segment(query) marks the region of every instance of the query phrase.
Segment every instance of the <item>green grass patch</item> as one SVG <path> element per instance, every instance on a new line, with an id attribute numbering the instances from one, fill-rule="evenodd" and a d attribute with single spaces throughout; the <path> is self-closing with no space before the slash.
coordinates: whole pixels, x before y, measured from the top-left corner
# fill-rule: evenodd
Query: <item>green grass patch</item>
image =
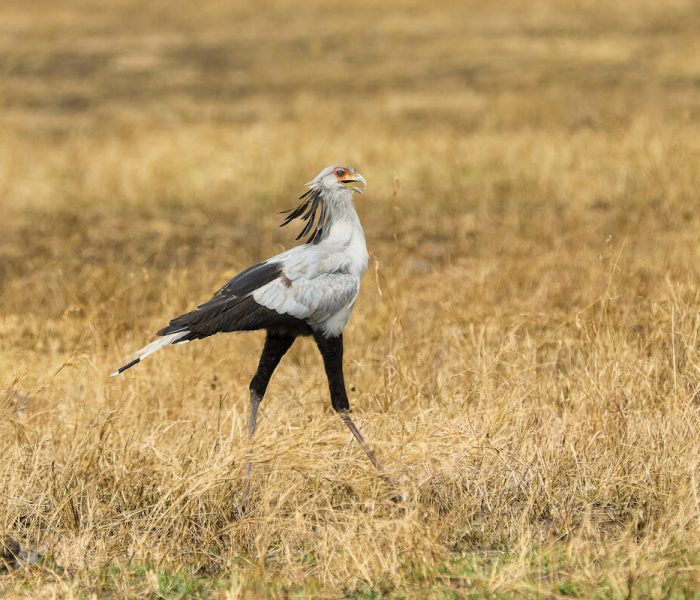
<path id="1" fill-rule="evenodd" d="M 682 564 L 666 564 L 664 572 L 653 570 L 625 570 L 625 566 L 612 560 L 587 563 L 577 556 L 575 565 L 568 559 L 563 547 L 551 547 L 546 550 L 534 551 L 527 557 L 507 552 L 470 552 L 454 554 L 434 567 L 413 567 L 396 578 L 374 583 L 358 581 L 340 590 L 330 588 L 317 577 L 300 577 L 293 580 L 272 569 L 262 569 L 258 566 L 239 564 L 214 574 L 148 563 L 126 565 L 113 563 L 73 581 L 67 573 L 38 577 L 39 568 L 23 573 L 16 572 L 11 586 L 0 590 L 39 595 L 60 583 L 62 588 L 70 588 L 76 597 L 147 597 L 169 599 L 198 598 L 219 598 L 230 592 L 244 598 L 303 598 L 333 595 L 359 600 L 419 598 L 447 600 L 464 598 L 498 600 L 515 596 L 523 598 L 594 598 L 598 600 L 611 600 L 631 597 L 682 600 L 700 599 L 698 584 L 700 568 Z"/>

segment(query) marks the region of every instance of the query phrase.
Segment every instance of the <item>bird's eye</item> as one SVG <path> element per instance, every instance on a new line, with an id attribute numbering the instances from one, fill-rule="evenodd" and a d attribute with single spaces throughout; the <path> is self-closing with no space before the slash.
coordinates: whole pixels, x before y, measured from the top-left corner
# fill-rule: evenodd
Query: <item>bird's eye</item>
<path id="1" fill-rule="evenodd" d="M 345 170 L 341 169 L 337 169 L 335 173 L 337 177 L 341 177 L 345 174 Z"/>

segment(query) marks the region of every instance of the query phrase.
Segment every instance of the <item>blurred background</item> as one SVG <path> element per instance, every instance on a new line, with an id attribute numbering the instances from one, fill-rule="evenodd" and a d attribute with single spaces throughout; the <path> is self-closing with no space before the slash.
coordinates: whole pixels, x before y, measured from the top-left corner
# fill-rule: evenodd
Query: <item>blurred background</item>
<path id="1" fill-rule="evenodd" d="M 212 274 L 201 286 L 220 282 L 222 274 L 289 240 L 289 231 L 276 231 L 276 212 L 292 206 L 304 183 L 328 163 L 354 164 L 369 180 L 369 194 L 360 202 L 372 249 L 388 260 L 418 272 L 496 252 L 531 252 L 533 245 L 581 244 L 577 251 L 604 249 L 607 237 L 637 232 L 641 222 L 651 231 L 626 241 L 644 256 L 656 230 L 693 220 L 698 178 L 699 12 L 687 1 L 553 2 L 360 2 L 340 7 L 312 1 L 297 5 L 267 0 L 258 5 L 210 0 L 195 3 L 113 1 L 109 3 L 6 1 L 0 6 L 0 199 L 5 225 L 0 241 L 1 309 L 59 316 L 93 285 L 67 275 L 74 265 L 167 266 L 201 258 L 203 245 L 217 245 Z M 51 297 L 19 293 L 24 276 L 53 290 Z"/>
<path id="2" fill-rule="evenodd" d="M 406 563 L 434 565 L 457 552 L 520 548 L 521 569 L 498 574 L 504 586 L 534 586 L 526 548 L 551 543 L 556 556 L 585 557 L 592 570 L 566 567 L 592 595 L 601 581 L 618 581 L 620 591 L 648 577 L 660 586 L 682 561 L 674 552 L 698 546 L 696 488 L 687 478 L 698 468 L 698 277 L 700 273 L 700 9 L 692 0 L 401 1 L 308 2 L 3 0 L 0 6 L 0 405 L 5 412 L 2 477 L 11 501 L 0 513 L 3 526 L 51 548 L 60 564 L 84 574 L 116 557 L 157 552 L 220 567 L 227 562 L 203 551 L 208 543 L 236 549 L 254 563 L 271 545 L 243 523 L 233 546 L 216 538 L 237 485 L 202 487 L 211 497 L 178 505 L 200 533 L 170 529 L 167 507 L 189 465 L 230 473 L 239 467 L 247 387 L 262 339 L 258 336 L 221 336 L 156 356 L 115 383 L 105 375 L 171 317 L 199 302 L 247 265 L 289 247 L 297 230 L 279 229 L 280 211 L 293 207 L 306 182 L 330 163 L 351 164 L 367 177 L 367 194 L 356 200 L 372 258 L 361 297 L 347 332 L 348 378 L 359 419 L 390 469 L 416 483 L 415 512 L 395 513 L 380 502 L 368 513 L 356 503 L 381 489 L 332 419 L 320 362 L 312 346 L 298 343 L 273 381 L 260 423 L 265 467 L 260 468 L 262 531 L 287 549 L 277 566 L 288 583 L 306 572 L 337 590 L 361 573 L 366 583 L 385 577 L 403 586 Z M 346 521 L 316 525 L 328 536 L 303 535 L 298 505 L 313 513 L 340 497 L 347 501 Z M 214 424 L 234 432 L 224 455 L 212 453 Z M 310 482 L 348 480 L 358 493 L 317 488 L 309 501 Z M 349 566 L 310 564 L 308 554 L 355 557 Z M 620 562 L 593 556 L 615 538 Z M 79 457 L 106 448 L 99 463 Z M 182 447 L 182 439 L 202 440 L 202 447 Z M 273 494 L 290 489 L 287 506 Z M 699 577 L 678 566 L 679 577 Z M 66 517 L 68 499 L 78 508 Z"/>

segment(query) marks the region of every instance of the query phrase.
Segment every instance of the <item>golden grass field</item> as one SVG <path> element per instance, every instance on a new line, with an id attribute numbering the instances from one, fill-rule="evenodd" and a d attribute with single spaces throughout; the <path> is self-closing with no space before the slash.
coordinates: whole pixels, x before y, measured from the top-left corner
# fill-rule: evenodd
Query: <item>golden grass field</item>
<path id="1" fill-rule="evenodd" d="M 688 598 L 700 595 L 700 220 L 700 11 L 692 0 L 446 2 L 228 2 L 3 0 L 0 9 L 0 530 L 4 543 L 0 594 L 7 597 L 438 598 L 580 597 L 613 598 Z M 203 300 L 241 269 L 291 245 L 297 230 L 279 229 L 279 211 L 293 207 L 305 181 L 333 162 L 355 165 L 368 179 L 367 194 L 357 200 L 372 257 L 357 307 L 346 333 L 346 374 L 355 418 L 400 490 L 399 503 L 331 409 L 320 357 L 309 339 L 297 343 L 276 373 L 261 409 L 251 492 L 246 503 L 243 491 L 248 383 L 255 369 L 264 334 L 224 335 L 162 352 L 115 380 L 107 374 L 173 316 Z M 25 558 L 15 562 L 8 552 L 15 541 Z"/>

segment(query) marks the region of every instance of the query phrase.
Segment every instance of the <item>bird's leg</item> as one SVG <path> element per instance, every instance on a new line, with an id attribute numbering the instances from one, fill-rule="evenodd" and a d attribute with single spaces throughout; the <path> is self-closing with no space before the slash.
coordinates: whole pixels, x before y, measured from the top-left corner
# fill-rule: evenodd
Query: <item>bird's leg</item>
<path id="1" fill-rule="evenodd" d="M 336 337 L 326 338 L 321 332 L 313 334 L 324 361 L 324 365 L 328 380 L 332 405 L 335 411 L 339 413 L 341 418 L 350 430 L 377 470 L 383 475 L 384 469 L 369 446 L 364 439 L 361 433 L 350 417 L 350 408 L 344 381 L 343 370 L 343 341 L 342 334 Z"/>
<path id="2" fill-rule="evenodd" d="M 360 431 L 351 419 L 349 412 L 341 412 L 340 414 L 341 418 L 350 430 L 355 438 L 361 446 L 372 463 L 381 474 L 385 473 L 383 467 L 375 455 L 373 451 L 366 442 Z"/>
<path id="3" fill-rule="evenodd" d="M 268 331 L 257 371 L 250 384 L 250 409 L 248 425 L 248 432 L 250 439 L 255 432 L 257 424 L 257 412 L 273 373 L 278 364 L 295 340 L 294 336 Z M 250 453 L 245 469 L 245 476 L 247 482 L 252 468 L 252 457 Z"/>
<path id="4" fill-rule="evenodd" d="M 248 433 L 250 439 L 255 432 L 257 424 L 257 412 L 263 397 L 251 388 L 250 391 L 250 408 L 248 424 Z M 252 460 L 251 451 L 249 451 L 249 457 L 245 469 L 245 480 L 249 479 L 252 467 Z"/>

